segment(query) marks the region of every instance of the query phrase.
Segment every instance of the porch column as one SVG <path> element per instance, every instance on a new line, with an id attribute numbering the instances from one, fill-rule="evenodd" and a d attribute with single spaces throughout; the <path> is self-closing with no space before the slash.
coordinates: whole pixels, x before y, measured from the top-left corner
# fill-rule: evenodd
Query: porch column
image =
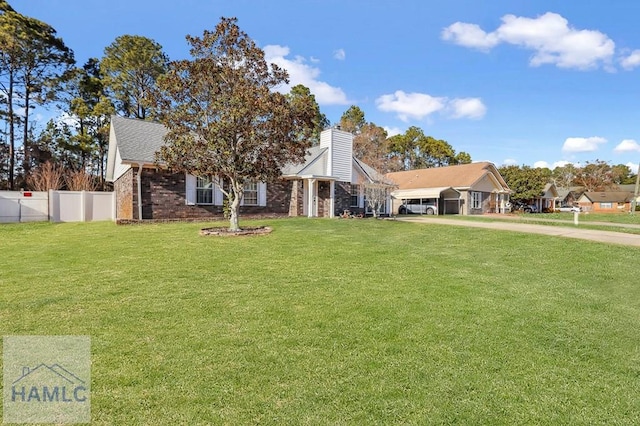
<path id="1" fill-rule="evenodd" d="M 315 198 L 316 198 L 315 194 L 316 190 L 315 186 L 316 180 L 314 179 L 309 179 L 308 182 L 309 182 L 308 199 L 308 208 L 307 210 L 309 219 L 310 218 L 316 216 L 316 211 Z"/>
<path id="2" fill-rule="evenodd" d="M 139 162 L 138 166 L 137 181 L 137 189 L 138 207 L 138 220 L 142 221 L 143 217 L 142 194 L 142 187 L 141 189 L 142 181 L 142 174 L 143 164 Z"/>
<path id="3" fill-rule="evenodd" d="M 330 207 L 329 215 L 330 219 L 335 217 L 335 183 L 332 179 L 332 181 L 330 181 L 330 204 L 329 209 Z"/>

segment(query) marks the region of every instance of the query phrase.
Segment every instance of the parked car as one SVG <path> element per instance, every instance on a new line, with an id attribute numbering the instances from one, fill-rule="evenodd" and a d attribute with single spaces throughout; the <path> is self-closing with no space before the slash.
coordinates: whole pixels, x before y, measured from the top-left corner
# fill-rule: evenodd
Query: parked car
<path id="1" fill-rule="evenodd" d="M 564 206 L 566 207 L 561 207 L 557 209 L 557 211 L 562 212 L 581 212 L 581 207 L 577 206 Z"/>
<path id="2" fill-rule="evenodd" d="M 536 205 L 531 204 L 519 203 L 517 203 L 517 202 L 513 204 L 512 211 L 519 211 L 525 213 L 538 213 L 539 211 Z"/>
<path id="3" fill-rule="evenodd" d="M 422 214 L 433 215 L 437 214 L 437 206 L 435 202 L 423 199 L 411 199 L 406 201 L 399 207 L 398 214 Z"/>

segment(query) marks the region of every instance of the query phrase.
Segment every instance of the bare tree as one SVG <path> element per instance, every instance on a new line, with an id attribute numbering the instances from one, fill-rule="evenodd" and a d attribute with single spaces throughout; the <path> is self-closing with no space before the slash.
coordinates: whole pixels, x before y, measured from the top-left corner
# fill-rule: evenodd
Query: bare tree
<path id="1" fill-rule="evenodd" d="M 383 182 L 372 182 L 363 184 L 364 194 L 368 208 L 373 212 L 373 215 L 376 219 L 379 215 L 389 197 L 395 185 Z"/>
<path id="2" fill-rule="evenodd" d="M 60 167 L 49 161 L 38 166 L 27 178 L 27 183 L 30 188 L 35 191 L 47 191 L 51 189 L 54 190 L 60 189 L 63 185 L 64 181 L 64 172 Z"/>
<path id="3" fill-rule="evenodd" d="M 65 176 L 65 183 L 68 190 L 73 191 L 95 191 L 98 186 L 95 177 L 83 170 L 76 170 L 78 171 L 68 172 Z"/>

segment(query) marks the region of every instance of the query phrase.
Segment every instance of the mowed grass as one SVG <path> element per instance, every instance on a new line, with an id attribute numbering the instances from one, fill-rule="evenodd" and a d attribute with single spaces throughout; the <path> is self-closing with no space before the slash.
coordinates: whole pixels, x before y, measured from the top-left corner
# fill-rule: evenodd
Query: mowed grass
<path id="1" fill-rule="evenodd" d="M 609 214 L 605 213 L 580 213 L 578 219 L 578 227 L 582 229 L 602 230 L 632 234 L 640 234 L 640 213 L 633 215 L 626 213 Z M 539 224 L 549 226 L 575 227 L 574 220 L 574 214 L 569 212 L 563 212 L 561 213 L 519 214 L 510 214 L 494 216 L 475 215 L 469 216 L 447 215 L 446 219 L 454 219 L 464 221 L 472 221 L 493 222 L 500 221 L 525 222 L 531 224 Z M 436 219 L 443 216 L 422 216 L 424 217 Z M 415 217 L 413 214 L 405 217 Z"/>
<path id="2" fill-rule="evenodd" d="M 572 424 L 640 424 L 640 287 L 636 278 L 639 249 L 535 235 L 377 220 L 311 220 L 305 218 L 243 223 L 268 224 L 275 229 L 271 235 L 239 238 L 200 237 L 197 231 L 206 224 L 171 224 L 119 226 L 109 223 L 0 225 L 0 328 L 3 335 L 90 335 L 92 339 L 92 423 L 97 425 L 314 424 Z"/>

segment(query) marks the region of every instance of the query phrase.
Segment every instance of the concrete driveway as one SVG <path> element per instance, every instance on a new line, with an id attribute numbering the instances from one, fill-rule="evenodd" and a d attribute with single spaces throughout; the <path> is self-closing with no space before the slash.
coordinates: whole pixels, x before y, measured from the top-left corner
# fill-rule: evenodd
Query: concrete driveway
<path id="1" fill-rule="evenodd" d="M 518 232 L 540 234 L 579 239 L 605 243 L 623 245 L 640 247 L 640 235 L 620 232 L 606 231 L 585 229 L 569 223 L 565 226 L 550 226 L 524 223 L 520 222 L 495 221 L 489 222 L 458 219 L 449 219 L 439 216 L 409 216 L 405 217 L 398 217 L 397 220 L 409 222 L 471 227 L 511 231 Z"/>

